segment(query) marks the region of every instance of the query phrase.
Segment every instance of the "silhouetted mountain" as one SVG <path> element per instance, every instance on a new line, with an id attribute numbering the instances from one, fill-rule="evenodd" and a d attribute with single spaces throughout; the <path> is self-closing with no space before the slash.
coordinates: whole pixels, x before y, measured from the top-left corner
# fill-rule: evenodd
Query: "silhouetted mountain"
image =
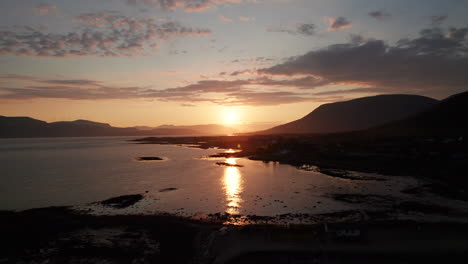
<path id="1" fill-rule="evenodd" d="M 10 117 L 0 116 L 0 137 L 13 137 L 14 134 L 16 138 L 17 137 L 28 137 L 32 131 L 40 136 L 45 135 L 48 125 L 46 122 L 27 117 Z"/>
<path id="2" fill-rule="evenodd" d="M 441 101 L 436 105 L 425 111 L 416 115 L 400 120 L 369 129 L 367 132 L 373 135 L 388 136 L 455 136 L 468 135 L 468 124 L 467 120 L 468 106 L 468 91 L 451 96 Z"/>
<path id="3" fill-rule="evenodd" d="M 348 101 L 325 104 L 320 106 L 309 114 L 301 119 L 263 131 L 257 132 L 254 134 L 289 134 L 312 133 L 331 133 L 353 131 L 366 129 L 411 116 L 426 110 L 438 103 L 436 99 L 415 95 L 377 95 L 379 96 L 364 97 Z"/>
<path id="4" fill-rule="evenodd" d="M 154 127 L 144 126 L 134 126 L 133 128 L 140 130 L 150 130 L 155 129 Z"/>
<path id="5" fill-rule="evenodd" d="M 210 135 L 219 134 L 219 129 L 210 133 L 207 126 L 205 130 L 200 131 L 186 127 L 171 127 L 149 128 L 145 130 L 138 129 L 135 127 L 123 128 L 113 127 L 109 124 L 83 120 L 54 122 L 50 123 L 26 117 L 10 117 L 0 116 L 0 137 L 6 138 L 7 137 L 75 137 L 98 136 L 152 136 L 169 135 Z"/>
<path id="6" fill-rule="evenodd" d="M 49 124 L 58 126 L 65 125 L 69 125 L 83 127 L 107 127 L 107 128 L 111 127 L 110 125 L 106 123 L 102 123 L 85 120 L 77 120 L 73 121 L 65 121 L 53 122 Z"/>

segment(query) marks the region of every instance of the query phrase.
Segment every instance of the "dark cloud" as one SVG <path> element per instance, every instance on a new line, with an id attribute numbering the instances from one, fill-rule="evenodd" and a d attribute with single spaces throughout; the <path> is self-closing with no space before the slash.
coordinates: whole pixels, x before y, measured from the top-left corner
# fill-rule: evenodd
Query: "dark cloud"
<path id="1" fill-rule="evenodd" d="M 377 11 L 373 11 L 368 13 L 368 15 L 374 18 L 383 21 L 381 20 L 385 20 L 391 18 L 391 14 L 383 10 L 379 10 Z"/>
<path id="2" fill-rule="evenodd" d="M 270 62 L 275 60 L 275 58 L 273 57 L 266 57 L 262 56 L 260 57 L 256 57 L 241 59 L 237 59 L 230 61 L 233 63 L 257 63 Z"/>
<path id="3" fill-rule="evenodd" d="M 393 46 L 387 44 L 380 40 L 368 40 L 362 43 L 350 43 L 333 45 L 295 57 L 284 63 L 257 71 L 264 74 L 292 76 L 309 75 L 321 77 L 324 82 L 346 84 L 361 84 L 373 87 L 392 88 L 393 90 L 422 91 L 432 94 L 452 94 L 466 89 L 468 81 L 468 42 L 466 38 L 468 28 L 454 28 L 450 29 L 451 34 L 447 34 L 439 28 L 421 30 L 420 36 L 414 39 L 403 39 Z"/>
<path id="4" fill-rule="evenodd" d="M 254 70 L 246 69 L 248 70 L 243 70 L 235 71 L 230 74 L 232 76 L 236 76 L 246 74 L 255 74 L 255 71 Z"/>
<path id="5" fill-rule="evenodd" d="M 347 18 L 343 17 L 339 17 L 335 18 L 331 17 L 330 19 L 329 17 L 329 25 L 328 30 L 330 31 L 334 31 L 346 28 L 351 27 L 351 23 Z"/>
<path id="6" fill-rule="evenodd" d="M 13 54 L 21 56 L 53 56 L 57 57 L 74 56 L 130 56 L 141 55 L 155 51 L 158 46 L 160 41 L 170 38 L 181 36 L 190 36 L 195 37 L 210 34 L 210 30 L 197 28 L 187 27 L 175 22 L 156 23 L 154 19 L 148 18 L 131 18 L 111 13 L 89 13 L 80 15 L 75 19 L 82 25 L 78 31 L 62 34 L 58 34 L 48 33 L 31 28 L 25 27 L 22 31 L 0 30 L 0 54 Z"/>
<path id="7" fill-rule="evenodd" d="M 449 17 L 446 15 L 434 15 L 429 17 L 430 20 L 432 25 L 436 26 L 441 24 Z"/>
<path id="8" fill-rule="evenodd" d="M 154 6 L 160 8 L 164 10 L 174 10 L 179 8 L 183 9 L 188 12 L 197 12 L 206 10 L 214 7 L 218 5 L 232 3 L 238 3 L 245 2 L 242 0 L 126 0 L 128 4 L 134 5 L 138 5 L 142 4 L 143 5 Z"/>
<path id="9" fill-rule="evenodd" d="M 350 34 L 349 40 L 350 38 L 350 43 L 353 44 L 358 45 L 363 43 L 369 40 L 369 39 L 366 38 L 361 35 L 354 34 Z"/>
<path id="10" fill-rule="evenodd" d="M 266 30 L 269 32 L 274 32 L 287 33 L 293 35 L 299 35 L 312 36 L 316 34 L 316 28 L 315 24 L 311 24 L 301 23 L 302 24 L 297 24 L 294 29 L 278 28 L 270 28 Z"/>
<path id="11" fill-rule="evenodd" d="M 448 37 L 452 39 L 460 40 L 463 41 L 466 37 L 468 34 L 468 27 L 464 27 L 466 28 L 450 28 L 449 31 Z"/>
<path id="12" fill-rule="evenodd" d="M 375 87 L 360 87 L 362 88 L 343 89 L 335 90 L 331 90 L 320 92 L 313 93 L 314 96 L 333 95 L 342 94 L 340 95 L 357 93 L 361 94 L 366 93 L 378 94 L 391 93 L 395 92 L 388 89 L 379 88 Z"/>
<path id="13" fill-rule="evenodd" d="M 297 33 L 303 35 L 311 36 L 315 34 L 315 25 L 313 24 L 299 24 L 297 28 Z"/>

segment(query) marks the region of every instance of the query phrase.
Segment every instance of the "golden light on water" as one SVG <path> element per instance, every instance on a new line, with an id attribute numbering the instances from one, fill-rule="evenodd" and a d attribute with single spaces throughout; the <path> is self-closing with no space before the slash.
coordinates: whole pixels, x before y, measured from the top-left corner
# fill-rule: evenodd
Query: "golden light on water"
<path id="1" fill-rule="evenodd" d="M 230 214 L 239 214 L 239 210 L 241 206 L 242 201 L 241 194 L 243 190 L 242 184 L 243 184 L 242 180 L 242 176 L 238 167 L 226 167 L 225 169 L 223 181 L 226 198 L 227 203 L 227 207 L 226 212 Z M 227 158 L 225 163 L 232 164 L 236 164 L 236 158 Z"/>

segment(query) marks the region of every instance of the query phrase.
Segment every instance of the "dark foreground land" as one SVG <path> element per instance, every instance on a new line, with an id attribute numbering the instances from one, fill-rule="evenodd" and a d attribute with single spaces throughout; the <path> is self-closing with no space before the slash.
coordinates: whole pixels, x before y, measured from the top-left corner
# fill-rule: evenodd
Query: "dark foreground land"
<path id="1" fill-rule="evenodd" d="M 35 209 L 20 212 L 0 212 L 0 242 L 3 246 L 0 255 L 0 263 L 371 263 L 434 263 L 459 261 L 468 258 L 468 225 L 449 223 L 421 223 L 402 221 L 365 222 L 307 225 L 274 226 L 270 225 L 236 226 L 223 226 L 221 222 L 203 222 L 166 215 L 145 215 L 95 216 L 75 211 L 66 207 L 55 207 L 51 208 Z"/>
<path id="2" fill-rule="evenodd" d="M 372 172 L 388 175 L 411 176 L 431 179 L 436 183 L 432 191 L 462 199 L 468 198 L 468 178 L 466 174 L 468 167 L 468 138 L 463 136 L 440 137 L 375 137 L 371 135 L 359 133 L 346 133 L 342 134 L 312 135 L 261 135 L 239 136 L 164 138 L 151 137 L 136 140 L 136 142 L 146 144 L 168 144 L 187 145 L 192 147 L 234 149 L 241 151 L 233 153 L 222 153 L 213 156 L 222 157 L 246 157 L 267 162 L 274 161 L 292 165 L 303 168 L 313 168 L 326 174 L 333 173 L 333 169 Z"/>

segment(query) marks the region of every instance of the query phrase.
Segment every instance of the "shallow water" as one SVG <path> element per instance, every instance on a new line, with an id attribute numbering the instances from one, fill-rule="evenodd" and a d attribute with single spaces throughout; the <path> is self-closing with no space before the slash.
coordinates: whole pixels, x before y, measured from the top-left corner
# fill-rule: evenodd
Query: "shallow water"
<path id="1" fill-rule="evenodd" d="M 409 186 L 415 186 L 419 184 L 417 180 L 409 177 L 391 177 L 369 174 L 385 181 L 341 179 L 316 172 L 300 170 L 292 166 L 275 163 L 267 163 L 245 159 L 214 159 L 202 158 L 226 150 L 210 149 L 206 150 L 169 145 L 135 144 L 128 142 L 129 137 L 109 137 L 105 138 L 6 139 L 0 140 L 0 209 L 20 210 L 40 207 L 64 205 L 83 205 L 121 195 L 142 193 L 146 199 L 120 212 L 143 213 L 166 212 L 180 214 L 205 214 L 221 212 L 246 215 L 252 214 L 271 216 L 290 213 L 317 214 L 343 210 L 360 209 L 363 205 L 350 204 L 335 200 L 329 195 L 337 193 L 406 196 L 399 191 Z M 137 161 L 136 157 L 153 156 L 163 157 L 165 161 Z M 243 167 L 221 166 L 215 162 L 224 162 L 241 165 Z"/>

